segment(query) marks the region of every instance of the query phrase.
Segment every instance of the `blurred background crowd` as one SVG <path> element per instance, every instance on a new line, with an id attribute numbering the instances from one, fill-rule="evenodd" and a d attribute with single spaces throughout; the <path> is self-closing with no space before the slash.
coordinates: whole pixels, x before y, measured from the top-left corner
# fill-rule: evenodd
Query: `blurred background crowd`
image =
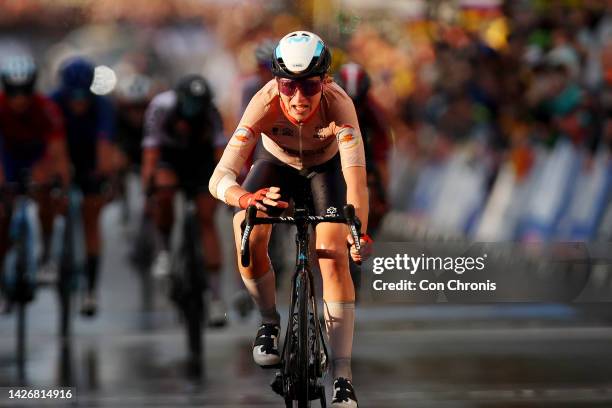
<path id="1" fill-rule="evenodd" d="M 371 80 L 370 95 L 377 102 L 388 128 L 381 137 L 387 138 L 387 152 L 377 166 L 383 166 L 386 201 L 382 207 L 391 212 L 380 224 L 395 236 L 406 237 L 408 230 L 466 236 L 480 240 L 580 240 L 609 239 L 612 235 L 611 179 L 612 118 L 612 3 L 607 0 L 414 0 L 377 2 L 368 0 L 243 1 L 239 0 L 94 0 L 3 0 L 0 16 L 0 59 L 16 53 L 30 53 L 39 65 L 38 88 L 45 93 L 55 87 L 59 64 L 71 55 L 83 55 L 114 70 L 119 80 L 111 96 L 119 107 L 130 100 L 130 84 L 136 75 L 147 78 L 146 99 L 175 84 L 181 74 L 202 73 L 211 83 L 228 138 L 236 127 L 241 110 L 241 90 L 257 71 L 256 48 L 264 39 L 277 40 L 292 29 L 311 29 L 333 47 L 333 70 L 350 61 L 363 65 Z"/>

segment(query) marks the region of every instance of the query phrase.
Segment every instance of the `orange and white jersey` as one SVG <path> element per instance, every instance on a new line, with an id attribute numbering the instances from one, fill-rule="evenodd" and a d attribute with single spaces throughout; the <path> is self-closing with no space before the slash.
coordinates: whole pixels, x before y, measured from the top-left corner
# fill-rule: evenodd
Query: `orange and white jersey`
<path id="1" fill-rule="evenodd" d="M 219 199 L 224 200 L 223 192 L 231 185 L 236 185 L 235 180 L 245 162 L 255 147 L 260 137 L 264 148 L 281 161 L 299 170 L 325 163 L 340 152 L 342 169 L 354 166 L 365 167 L 364 147 L 353 102 L 341 87 L 329 80 L 324 83 L 320 102 L 309 117 L 299 122 L 289 116 L 281 102 L 276 80 L 273 79 L 254 95 L 247 107 L 216 168 L 209 185 L 211 193 Z"/>

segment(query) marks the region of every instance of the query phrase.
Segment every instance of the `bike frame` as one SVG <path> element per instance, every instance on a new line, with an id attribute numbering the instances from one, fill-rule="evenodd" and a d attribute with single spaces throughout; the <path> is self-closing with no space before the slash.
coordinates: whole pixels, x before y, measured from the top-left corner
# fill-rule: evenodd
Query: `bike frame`
<path id="1" fill-rule="evenodd" d="M 304 319 L 309 319 L 309 314 L 312 313 L 314 326 L 314 339 L 313 350 L 314 366 L 316 370 L 314 374 L 315 378 L 322 378 L 325 372 L 320 360 L 322 350 L 325 357 L 325 361 L 329 361 L 329 357 L 318 315 L 317 303 L 315 294 L 314 281 L 309 261 L 309 244 L 310 240 L 309 227 L 305 210 L 297 209 L 294 218 L 297 230 L 296 237 L 296 265 L 295 272 L 292 278 L 292 288 L 290 300 L 290 315 L 291 323 L 287 325 L 281 360 L 281 365 L 283 369 L 283 376 L 287 379 L 295 368 L 291 364 L 291 341 L 288 340 L 296 326 L 300 327 L 299 323 L 293 321 L 293 317 L 297 315 L 298 320 L 302 319 L 301 325 L 305 325 Z M 306 331 L 298 334 L 298 342 L 306 340 L 306 346 L 310 347 L 309 340 L 304 338 L 310 335 L 306 325 Z M 295 390 L 289 390 L 285 381 L 284 384 L 284 394 L 299 397 Z M 310 384 L 311 378 L 301 379 L 308 381 L 307 390 L 311 388 L 316 389 L 317 384 Z M 305 312 L 300 309 L 301 302 L 305 302 L 306 316 L 300 315 Z M 301 299 L 302 293 L 306 294 L 307 299 Z"/>
<path id="2" fill-rule="evenodd" d="M 359 251 L 360 221 L 356 218 L 354 207 L 348 204 L 344 209 L 344 216 L 333 215 L 321 216 L 309 216 L 306 209 L 302 207 L 296 207 L 294 217 L 257 217 L 257 209 L 254 205 L 247 208 L 245 219 L 241 227 L 242 231 L 241 248 L 241 263 L 246 268 L 250 263 L 249 237 L 255 225 L 284 223 L 296 225 L 297 230 L 296 237 L 296 268 L 292 280 L 291 302 L 290 313 L 281 358 L 281 373 L 278 373 L 272 384 L 273 390 L 284 397 L 287 406 L 297 399 L 299 407 L 308 406 L 310 400 L 320 398 L 323 406 L 325 402 L 325 395 L 323 387 L 318 380 L 324 375 L 329 359 L 320 322 L 318 318 L 317 303 L 314 289 L 313 278 L 309 262 L 309 225 L 315 227 L 320 223 L 326 222 L 347 224 L 356 246 Z M 293 349 L 297 346 L 293 340 L 293 333 L 296 326 L 300 332 L 297 336 L 298 350 L 304 350 L 304 341 L 308 350 L 312 347 L 312 355 L 308 355 L 306 371 L 303 367 L 294 368 L 299 357 L 292 356 Z M 297 382 L 302 384 L 291 384 L 296 371 L 300 375 L 307 371 L 308 379 L 298 378 Z M 312 312 L 314 344 L 310 343 L 309 323 L 310 316 Z M 315 369 L 313 373 L 309 364 L 312 358 Z M 325 358 L 325 365 L 321 360 L 321 350 Z M 296 307 L 298 316 L 295 323 Z M 309 393 L 312 387 L 314 394 Z"/>

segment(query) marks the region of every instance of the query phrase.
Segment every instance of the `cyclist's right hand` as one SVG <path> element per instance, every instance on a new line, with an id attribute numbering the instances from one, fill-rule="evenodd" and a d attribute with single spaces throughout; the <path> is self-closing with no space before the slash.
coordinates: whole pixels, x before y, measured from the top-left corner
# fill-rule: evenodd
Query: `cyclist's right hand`
<path id="1" fill-rule="evenodd" d="M 280 201 L 281 196 L 279 187 L 270 187 L 268 188 L 263 188 L 253 193 L 246 193 L 239 198 L 239 202 L 240 208 L 245 209 L 251 205 L 255 205 L 258 210 L 265 212 L 267 212 L 266 206 L 276 207 L 283 209 L 289 206 L 288 202 Z"/>

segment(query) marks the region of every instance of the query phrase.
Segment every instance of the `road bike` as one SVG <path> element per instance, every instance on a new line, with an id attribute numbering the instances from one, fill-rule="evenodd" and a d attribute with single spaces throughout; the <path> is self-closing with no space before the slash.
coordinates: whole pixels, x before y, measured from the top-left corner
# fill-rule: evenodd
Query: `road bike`
<path id="1" fill-rule="evenodd" d="M 257 210 L 255 206 L 248 207 L 241 227 L 242 231 L 240 252 L 242 266 L 247 267 L 250 263 L 249 237 L 255 225 L 274 224 L 293 224 L 297 227 L 296 240 L 297 251 L 295 271 L 292 280 L 289 315 L 279 370 L 276 374 L 271 386 L 273 390 L 284 398 L 286 407 L 306 408 L 310 406 L 312 400 L 320 400 L 321 406 L 326 407 L 325 389 L 322 383 L 322 379 L 328 368 L 329 356 L 318 314 L 314 283 L 310 265 L 309 248 L 310 232 L 308 228 L 326 222 L 347 224 L 356 246 L 357 250 L 361 249 L 359 243 L 361 224 L 356 216 L 354 207 L 350 204 L 344 207 L 343 216 L 337 214 L 337 209 L 331 206 L 325 216 L 309 216 L 307 206 L 303 203 L 297 201 L 293 217 L 257 217 Z"/>
<path id="2" fill-rule="evenodd" d="M 202 249 L 200 232 L 196 205 L 193 198 L 184 196 L 182 200 L 178 200 L 178 210 L 181 215 L 175 224 L 175 231 L 171 245 L 169 282 L 170 298 L 178 308 L 184 320 L 189 357 L 188 372 L 191 376 L 201 376 L 203 356 L 203 333 L 206 317 L 206 304 L 204 300 L 204 292 L 207 286 L 204 256 Z"/>
<path id="3" fill-rule="evenodd" d="M 35 187 L 25 174 L 17 183 L 7 183 L 0 194 L 7 214 L 11 214 L 8 226 L 9 240 L 9 247 L 4 259 L 2 274 L 2 289 L 6 296 L 10 311 L 15 305 L 17 309 L 16 332 L 16 354 L 20 381 L 25 379 L 25 366 L 27 347 L 26 332 L 27 320 L 26 307 L 33 299 L 36 286 L 37 261 L 38 255 L 37 245 L 40 241 L 40 229 L 35 203 L 31 196 Z"/>

